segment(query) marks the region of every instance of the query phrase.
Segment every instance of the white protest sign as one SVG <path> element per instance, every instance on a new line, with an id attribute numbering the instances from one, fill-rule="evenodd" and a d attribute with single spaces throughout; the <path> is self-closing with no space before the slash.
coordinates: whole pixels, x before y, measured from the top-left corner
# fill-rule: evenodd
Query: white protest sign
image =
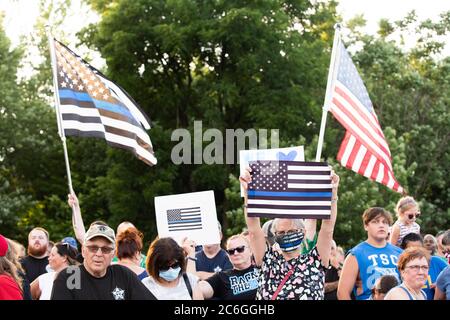
<path id="1" fill-rule="evenodd" d="M 241 150 L 239 155 L 240 157 L 240 175 L 242 175 L 248 166 L 250 161 L 265 160 L 279 160 L 300 161 L 304 161 L 304 146 L 297 146 L 295 147 L 280 148 L 270 149 L 248 150 Z M 241 196 L 244 196 L 243 190 L 241 185 Z"/>
<path id="2" fill-rule="evenodd" d="M 180 244 L 182 239 L 187 237 L 191 240 L 195 241 L 197 245 L 204 245 L 220 243 L 220 236 L 214 196 L 214 191 L 206 191 L 155 197 L 155 208 L 157 227 L 159 237 L 171 237 Z"/>

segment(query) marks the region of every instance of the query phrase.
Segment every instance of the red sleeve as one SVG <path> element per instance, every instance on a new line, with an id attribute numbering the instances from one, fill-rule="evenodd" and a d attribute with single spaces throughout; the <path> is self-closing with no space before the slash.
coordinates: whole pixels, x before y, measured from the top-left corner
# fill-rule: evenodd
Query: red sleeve
<path id="1" fill-rule="evenodd" d="M 13 278 L 8 275 L 3 274 L 5 275 L 0 275 L 0 300 L 23 300 L 23 296 L 20 288 L 17 283 L 13 280 Z"/>

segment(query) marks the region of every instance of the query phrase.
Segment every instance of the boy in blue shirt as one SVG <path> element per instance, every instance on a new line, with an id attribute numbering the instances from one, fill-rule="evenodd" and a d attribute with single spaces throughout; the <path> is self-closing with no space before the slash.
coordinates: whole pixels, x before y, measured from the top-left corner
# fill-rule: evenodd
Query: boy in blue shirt
<path id="1" fill-rule="evenodd" d="M 359 244 L 350 250 L 344 264 L 339 282 L 337 295 L 339 300 L 350 300 L 352 291 L 357 300 L 365 300 L 369 299 L 373 287 L 377 279 L 384 275 L 389 274 L 396 275 L 400 283 L 400 276 L 397 269 L 397 265 L 398 257 L 403 250 L 391 244 L 386 240 L 388 236 L 389 227 L 392 223 L 392 217 L 390 213 L 384 209 L 379 207 L 374 207 L 366 210 L 362 216 L 364 228 L 367 232 L 367 240 Z M 356 286 L 357 282 L 360 286 Z"/>

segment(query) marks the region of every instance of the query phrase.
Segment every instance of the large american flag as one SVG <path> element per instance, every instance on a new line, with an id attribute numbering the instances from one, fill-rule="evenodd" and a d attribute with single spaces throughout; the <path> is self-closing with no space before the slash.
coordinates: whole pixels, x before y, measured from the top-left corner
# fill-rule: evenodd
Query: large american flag
<path id="1" fill-rule="evenodd" d="M 167 214 L 168 230 L 171 231 L 176 231 L 197 230 L 202 229 L 202 222 L 201 211 L 200 207 L 189 207 L 187 208 L 183 208 L 171 209 L 167 210 Z"/>
<path id="2" fill-rule="evenodd" d="M 398 192 L 403 192 L 403 189 L 396 180 L 393 173 L 390 150 L 377 118 L 372 104 L 365 86 L 343 43 L 340 41 L 337 54 L 338 59 L 336 63 L 337 75 L 331 87 L 332 92 L 331 97 L 330 110 L 334 116 L 346 129 L 346 133 L 339 150 L 337 158 L 343 166 L 380 183 Z"/>
<path id="3" fill-rule="evenodd" d="M 252 182 L 249 183 L 248 192 L 247 214 L 250 217 L 283 218 L 301 218 L 326 219 L 330 217 L 331 211 L 331 195 L 332 197 L 331 172 L 327 163 L 315 162 L 285 161 L 258 161 L 249 163 L 251 170 Z"/>
<path id="4" fill-rule="evenodd" d="M 64 45 L 54 39 L 58 92 L 60 102 L 61 124 L 65 134 L 69 136 L 79 136 L 96 137 L 105 139 L 109 145 L 132 151 L 139 159 L 150 165 L 157 164 L 150 138 L 145 130 L 150 128 L 149 120 L 130 96 L 122 89 L 108 79 L 100 72 L 86 62 Z"/>

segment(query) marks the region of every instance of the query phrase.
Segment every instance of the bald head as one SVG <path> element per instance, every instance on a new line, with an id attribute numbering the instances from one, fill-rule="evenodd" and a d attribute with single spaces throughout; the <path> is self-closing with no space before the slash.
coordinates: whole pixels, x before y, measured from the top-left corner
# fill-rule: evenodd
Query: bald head
<path id="1" fill-rule="evenodd" d="M 124 231 L 129 228 L 135 228 L 134 224 L 128 221 L 124 221 L 118 225 L 116 235 L 117 235 L 123 232 Z"/>

